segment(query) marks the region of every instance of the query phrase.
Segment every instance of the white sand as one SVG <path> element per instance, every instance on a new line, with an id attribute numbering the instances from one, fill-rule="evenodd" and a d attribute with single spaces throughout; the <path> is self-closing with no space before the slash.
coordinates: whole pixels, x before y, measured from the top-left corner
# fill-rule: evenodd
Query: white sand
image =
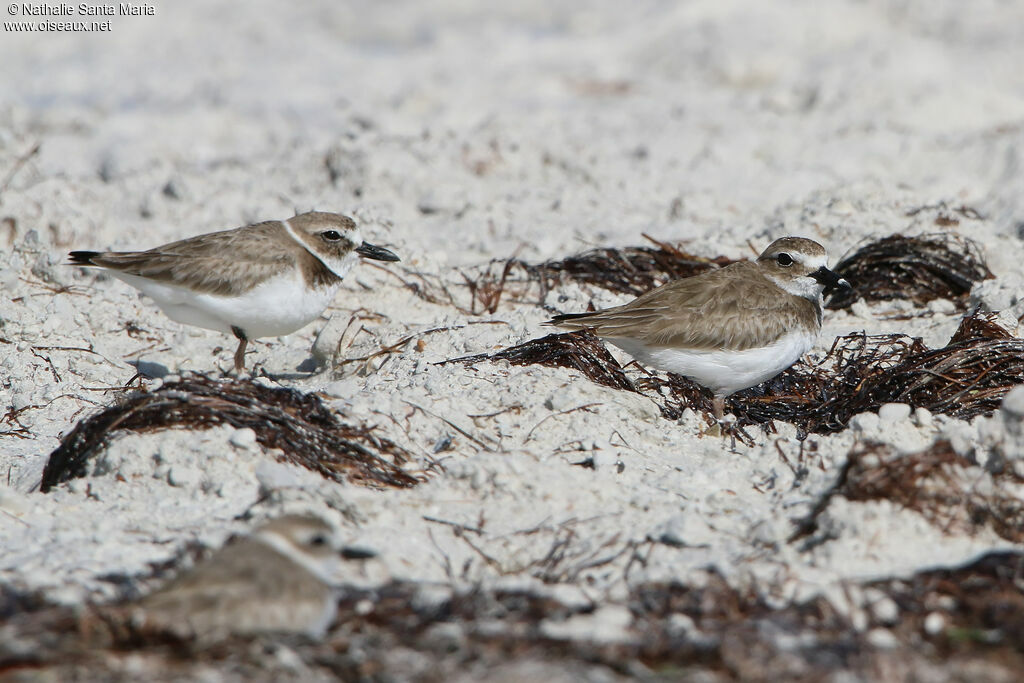
<path id="1" fill-rule="evenodd" d="M 985 285 L 984 301 L 1024 314 L 1021 155 L 1024 148 L 1024 5 L 998 2 L 670 2 L 520 3 L 411 2 L 227 3 L 157 2 L 155 17 L 113 18 L 110 34 L 4 34 L 0 44 L 0 221 L 0 376 L 0 412 L 19 411 L 0 428 L 0 580 L 71 602 L 117 595 L 104 575 L 142 576 L 194 539 L 213 544 L 248 525 L 234 517 L 309 508 L 332 516 L 356 542 L 376 548 L 392 577 L 447 583 L 538 585 L 606 602 L 608 619 L 580 627 L 612 638 L 627 585 L 651 578 L 687 580 L 693 570 L 713 565 L 737 585 L 754 577 L 781 601 L 825 592 L 841 610 L 861 608 L 855 581 L 959 562 L 1007 543 L 986 529 L 944 531 L 897 505 L 833 500 L 825 520 L 832 537 L 810 548 L 786 541 L 797 521 L 828 488 L 857 440 L 880 439 L 912 452 L 946 432 L 970 444 L 977 427 L 926 415 L 887 425 L 867 416 L 841 434 L 808 438 L 809 468 L 798 477 L 779 455 L 797 459 L 795 430 L 785 424 L 750 448 L 701 435 L 702 421 L 665 421 L 651 400 L 597 386 L 570 371 L 488 364 L 435 366 L 437 360 L 502 348 L 546 333 L 542 308 L 504 303 L 494 315 L 470 316 L 420 300 L 385 271 L 363 265 L 352 274 L 324 319 L 285 339 L 259 342 L 249 359 L 301 391 L 327 390 L 335 406 L 409 448 L 426 468 L 437 441 L 452 436 L 452 448 L 436 456 L 445 468 L 414 490 L 372 491 L 273 465 L 263 449 L 233 446 L 231 429 L 134 435 L 116 440 L 88 476 L 45 495 L 33 491 L 49 453 L 76 422 L 114 401 L 140 361 L 157 370 L 219 372 L 229 367 L 233 339 L 176 325 L 120 281 L 60 265 L 69 249 L 138 248 L 314 208 L 354 214 L 368 238 L 402 255 L 392 273 L 415 270 L 447 279 L 461 296 L 459 269 L 516 253 L 530 261 L 564 257 L 595 245 L 638 245 L 644 232 L 706 255 L 744 256 L 787 233 L 817 238 L 837 257 L 868 237 L 952 230 L 981 242 L 997 281 Z M 885 304 L 828 314 L 819 354 L 845 331 L 908 332 L 940 346 L 958 325 L 955 307 Z M 330 324 L 335 341 L 354 315 L 366 331 L 341 339 L 345 358 L 363 357 L 411 333 L 451 326 L 423 337 L 425 347 L 307 377 L 299 371 L 319 330 Z M 565 312 L 626 300 L 603 291 L 566 285 L 546 301 Z M 934 219 L 965 204 L 984 216 L 940 229 Z M 563 561 L 543 562 L 555 541 L 568 541 Z M 427 517 L 472 527 L 465 535 Z M 888 319 L 900 311 L 927 313 L 911 320 Z M 573 465 L 592 456 L 596 470 Z"/>

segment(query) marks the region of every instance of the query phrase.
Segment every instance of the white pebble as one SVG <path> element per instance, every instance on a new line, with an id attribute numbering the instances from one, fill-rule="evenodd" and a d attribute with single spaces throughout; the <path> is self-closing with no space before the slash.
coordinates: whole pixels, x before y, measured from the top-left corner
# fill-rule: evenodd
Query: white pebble
<path id="1" fill-rule="evenodd" d="M 618 454 L 613 450 L 605 448 L 597 448 L 592 451 L 591 459 L 595 470 L 600 471 L 606 471 L 612 469 L 619 460 Z"/>
<path id="2" fill-rule="evenodd" d="M 924 428 L 931 427 L 934 422 L 933 414 L 927 408 L 919 407 L 914 412 L 914 421 L 917 426 Z"/>
<path id="3" fill-rule="evenodd" d="M 257 442 L 257 436 L 254 430 L 250 428 L 241 428 L 234 431 L 229 438 L 229 443 L 237 448 L 248 449 L 252 447 Z"/>
<path id="4" fill-rule="evenodd" d="M 958 312 L 955 303 L 947 299 L 936 299 L 929 302 L 928 307 L 929 311 L 938 314 L 943 314 L 950 315 Z"/>
<path id="5" fill-rule="evenodd" d="M 263 491 L 269 492 L 279 488 L 297 488 L 309 484 L 309 471 L 296 466 L 265 459 L 256 466 L 254 473 Z"/>
<path id="6" fill-rule="evenodd" d="M 29 392 L 17 392 L 12 395 L 11 400 L 11 406 L 14 411 L 19 411 L 32 405 L 32 398 Z"/>
<path id="7" fill-rule="evenodd" d="M 865 433 L 877 431 L 880 421 L 879 416 L 874 413 L 866 412 L 854 416 L 850 421 L 850 425 L 856 432 Z"/>
<path id="8" fill-rule="evenodd" d="M 168 483 L 175 487 L 186 488 L 197 488 L 202 478 L 202 472 L 196 468 L 177 465 L 169 468 L 167 476 Z"/>
<path id="9" fill-rule="evenodd" d="M 881 422 L 900 422 L 909 418 L 911 411 L 911 406 L 903 403 L 885 403 L 878 409 L 878 417 Z"/>
<path id="10" fill-rule="evenodd" d="M 923 623 L 924 631 L 929 635 L 933 636 L 938 635 L 944 631 L 946 627 L 946 618 L 941 612 L 932 612 L 928 614 Z"/>
<path id="11" fill-rule="evenodd" d="M 857 317 L 870 319 L 873 315 L 870 307 L 863 299 L 859 299 L 853 303 L 850 308 L 850 312 Z"/>
<path id="12" fill-rule="evenodd" d="M 1024 419 L 1024 385 L 1018 385 L 1006 394 L 1002 402 L 1001 408 L 1004 419 L 1008 419 L 1012 418 L 1018 420 Z"/>
<path id="13" fill-rule="evenodd" d="M 570 392 L 563 389 L 553 393 L 546 399 L 544 404 L 549 410 L 558 411 L 562 411 L 572 407 L 574 399 Z"/>
<path id="14" fill-rule="evenodd" d="M 876 628 L 869 631 L 866 636 L 869 644 L 874 647 L 880 649 L 893 649 L 899 646 L 899 642 L 895 635 L 890 630 L 882 628 Z"/>
<path id="15" fill-rule="evenodd" d="M 899 609 L 896 603 L 890 597 L 884 597 L 870 606 L 872 614 L 876 620 L 884 624 L 889 625 L 896 623 L 899 617 Z"/>

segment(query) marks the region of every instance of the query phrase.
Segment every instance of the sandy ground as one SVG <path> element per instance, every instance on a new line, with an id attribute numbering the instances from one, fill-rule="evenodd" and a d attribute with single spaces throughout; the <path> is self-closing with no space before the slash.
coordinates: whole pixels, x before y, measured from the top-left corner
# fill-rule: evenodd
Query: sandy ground
<path id="1" fill-rule="evenodd" d="M 391 2 L 229 4 L 185 0 L 156 4 L 154 17 L 113 17 L 110 33 L 3 33 L 0 49 L 0 410 L 0 581 L 68 604 L 117 598 L 125 588 L 109 576 L 143 577 L 191 541 L 213 544 L 251 525 L 237 517 L 311 508 L 341 524 L 352 541 L 378 549 L 389 577 L 446 586 L 544 586 L 610 607 L 576 636 L 625 628 L 614 609 L 637 581 L 679 581 L 712 566 L 738 587 L 754 582 L 782 602 L 825 594 L 845 614 L 870 608 L 857 582 L 957 564 L 1010 544 L 989 528 L 943 529 L 892 502 L 832 501 L 828 536 L 813 544 L 788 543 L 793 526 L 830 487 L 855 444 L 877 439 L 910 453 L 945 435 L 973 448 L 980 424 L 918 412 L 890 423 L 867 414 L 842 433 L 800 442 L 788 424 L 746 446 L 701 435 L 703 421 L 665 421 L 651 400 L 603 388 L 570 371 L 483 363 L 470 367 L 434 363 L 542 336 L 550 309 L 504 302 L 494 314 L 473 315 L 419 298 L 397 278 L 423 273 L 468 298 L 459 271 L 516 254 L 530 262 L 559 258 L 596 246 L 640 245 L 643 232 L 707 256 L 743 257 L 788 233 L 825 243 L 833 261 L 867 238 L 947 230 L 978 240 L 997 279 L 974 299 L 1019 316 L 1023 294 L 1024 4 L 1000 2 L 658 2 L 551 3 Z M 323 319 L 286 338 L 260 341 L 249 358 L 287 387 L 323 393 L 346 417 L 371 424 L 416 455 L 410 471 L 430 473 L 414 490 L 368 490 L 271 463 L 274 458 L 228 428 L 129 435 L 111 442 L 89 476 L 43 494 L 34 491 L 48 455 L 77 421 L 112 403 L 140 367 L 150 388 L 187 371 L 220 374 L 229 367 L 233 339 L 172 323 L 131 288 L 113 279 L 61 265 L 69 249 L 133 249 L 314 208 L 356 216 L 367 238 L 402 255 L 400 265 L 355 270 Z M 939 302 L 922 311 L 897 302 L 828 313 L 817 355 L 848 331 L 907 332 L 941 346 L 956 328 L 965 306 Z M 567 285 L 549 293 L 546 304 L 564 312 L 626 301 L 604 290 Z M 320 348 L 341 348 L 331 367 L 310 375 L 314 339 L 323 330 Z M 351 363 L 411 333 L 424 342 L 365 362 Z M 935 219 L 965 205 L 978 212 L 939 229 Z M 558 542 L 569 548 L 558 567 L 544 561 Z M 814 454 L 799 473 L 785 463 L 805 452 Z M 478 530 L 469 543 L 453 524 Z M 628 560 L 643 545 L 643 566 Z"/>

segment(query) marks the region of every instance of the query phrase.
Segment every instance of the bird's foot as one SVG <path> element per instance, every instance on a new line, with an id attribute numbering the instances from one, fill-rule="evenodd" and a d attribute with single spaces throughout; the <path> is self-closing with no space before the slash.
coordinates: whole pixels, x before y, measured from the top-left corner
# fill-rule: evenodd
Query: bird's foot
<path id="1" fill-rule="evenodd" d="M 737 420 L 736 417 L 730 414 L 715 418 L 714 422 L 702 433 L 703 436 L 722 437 L 731 436 L 734 440 Z"/>

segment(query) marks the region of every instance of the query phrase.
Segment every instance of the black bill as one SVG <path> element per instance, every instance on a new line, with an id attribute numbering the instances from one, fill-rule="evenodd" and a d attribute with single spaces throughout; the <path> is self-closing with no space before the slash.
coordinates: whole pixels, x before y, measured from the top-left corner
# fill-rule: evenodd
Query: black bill
<path id="1" fill-rule="evenodd" d="M 399 261 L 400 259 L 396 254 L 384 248 L 370 244 L 364 241 L 360 246 L 355 249 L 355 252 L 366 258 L 384 261 Z"/>
<path id="2" fill-rule="evenodd" d="M 809 275 L 814 279 L 826 287 L 826 289 L 834 289 L 839 288 L 850 289 L 852 285 L 845 279 L 840 277 L 834 272 L 823 266 Z"/>
<path id="3" fill-rule="evenodd" d="M 378 552 L 370 548 L 358 546 L 346 546 L 341 549 L 340 553 L 343 558 L 353 560 L 371 559 L 378 556 Z"/>

